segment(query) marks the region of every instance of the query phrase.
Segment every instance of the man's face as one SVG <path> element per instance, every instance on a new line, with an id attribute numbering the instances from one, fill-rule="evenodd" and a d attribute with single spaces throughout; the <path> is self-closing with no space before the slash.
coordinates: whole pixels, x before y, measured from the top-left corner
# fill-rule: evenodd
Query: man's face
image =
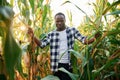
<path id="1" fill-rule="evenodd" d="M 58 31 L 59 30 L 60 31 L 65 29 L 65 17 L 62 15 L 56 15 L 55 18 L 55 23 Z"/>

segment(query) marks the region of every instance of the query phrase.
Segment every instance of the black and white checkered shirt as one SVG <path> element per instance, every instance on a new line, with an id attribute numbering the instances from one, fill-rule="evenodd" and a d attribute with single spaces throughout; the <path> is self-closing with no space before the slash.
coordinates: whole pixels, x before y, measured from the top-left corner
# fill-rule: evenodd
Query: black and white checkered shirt
<path id="1" fill-rule="evenodd" d="M 58 66 L 59 56 L 59 51 L 58 53 L 59 47 L 59 41 L 60 43 L 59 39 L 60 41 L 59 37 L 59 33 L 55 30 L 51 32 L 50 32 L 44 40 L 41 40 L 41 44 L 42 43 L 40 47 L 42 48 L 49 44 L 50 44 L 50 51 L 51 59 L 50 57 L 51 63 L 51 71 L 55 72 L 56 71 L 58 70 Z M 81 35 L 79 32 L 79 31 L 72 27 L 71 28 L 69 27 L 66 28 L 67 37 L 67 41 L 68 49 L 73 49 L 74 45 L 75 38 L 76 39 L 77 39 L 83 43 L 84 43 L 84 41 L 86 37 Z"/>

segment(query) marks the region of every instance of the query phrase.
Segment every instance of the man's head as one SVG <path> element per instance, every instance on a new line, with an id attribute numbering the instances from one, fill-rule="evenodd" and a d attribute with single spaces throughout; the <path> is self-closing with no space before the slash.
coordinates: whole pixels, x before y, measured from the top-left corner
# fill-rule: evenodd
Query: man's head
<path id="1" fill-rule="evenodd" d="M 55 23 L 58 31 L 61 31 L 65 29 L 65 23 L 66 19 L 65 21 L 65 15 L 64 14 L 60 12 L 61 13 L 57 13 L 54 18 L 55 18 Z"/>

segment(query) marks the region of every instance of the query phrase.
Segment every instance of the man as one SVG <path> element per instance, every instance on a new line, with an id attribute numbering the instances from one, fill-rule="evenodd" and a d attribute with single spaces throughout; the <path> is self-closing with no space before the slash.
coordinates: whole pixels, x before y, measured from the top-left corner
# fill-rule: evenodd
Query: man
<path id="1" fill-rule="evenodd" d="M 41 48 L 46 46 L 46 45 L 50 44 L 50 49 L 51 59 L 50 57 L 51 63 L 51 70 L 52 70 L 54 75 L 59 77 L 60 79 L 61 80 L 70 80 L 72 79 L 68 76 L 69 75 L 65 73 L 58 70 L 58 68 L 63 67 L 70 72 L 72 72 L 71 68 L 70 57 L 70 52 L 66 50 L 73 49 L 74 44 L 74 40 L 77 39 L 83 43 L 84 44 L 89 44 L 93 42 L 94 42 L 95 38 L 99 37 L 98 36 L 97 34 L 94 38 L 92 38 L 89 40 L 86 39 L 86 37 L 81 35 L 78 30 L 77 31 L 74 27 L 70 27 L 72 28 L 66 26 L 65 23 L 66 22 L 65 15 L 62 13 L 57 13 L 54 18 L 55 20 L 56 27 L 57 29 L 49 33 L 48 33 L 47 37 L 43 40 L 39 41 L 41 40 L 39 40 L 35 37 L 34 36 L 32 29 L 31 28 L 27 31 L 30 33 L 37 45 L 41 47 Z"/>

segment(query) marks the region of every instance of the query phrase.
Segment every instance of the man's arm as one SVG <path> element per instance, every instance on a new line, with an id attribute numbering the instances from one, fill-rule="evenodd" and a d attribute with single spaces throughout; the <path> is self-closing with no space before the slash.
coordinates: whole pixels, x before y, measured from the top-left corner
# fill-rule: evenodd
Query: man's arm
<path id="1" fill-rule="evenodd" d="M 84 44 L 90 44 L 94 42 L 100 35 L 100 32 L 97 32 L 94 37 L 88 40 L 89 39 L 85 39 Z"/>
<path id="2" fill-rule="evenodd" d="M 33 37 L 33 39 L 38 46 L 41 46 L 41 41 L 39 40 L 35 37 Z"/>

